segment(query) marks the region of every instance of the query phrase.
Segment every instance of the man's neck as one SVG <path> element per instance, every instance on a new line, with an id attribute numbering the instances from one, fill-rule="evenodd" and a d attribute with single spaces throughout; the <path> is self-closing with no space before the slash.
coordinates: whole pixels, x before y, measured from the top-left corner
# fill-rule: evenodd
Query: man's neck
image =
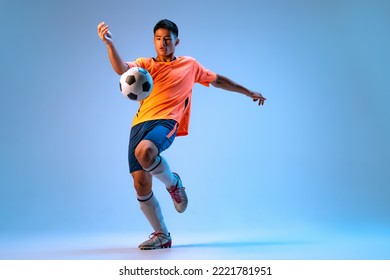
<path id="1" fill-rule="evenodd" d="M 170 62 L 176 60 L 176 57 L 172 55 L 173 56 L 162 57 L 156 56 L 158 57 L 154 58 L 155 61 L 160 62 Z"/>

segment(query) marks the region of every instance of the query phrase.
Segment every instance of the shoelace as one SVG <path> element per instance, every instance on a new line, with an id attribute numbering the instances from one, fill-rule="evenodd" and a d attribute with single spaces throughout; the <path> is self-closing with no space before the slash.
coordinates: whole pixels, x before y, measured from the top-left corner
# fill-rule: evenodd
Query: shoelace
<path id="1" fill-rule="evenodd" d="M 160 235 L 165 236 L 167 236 L 165 234 L 158 232 L 154 232 L 150 234 L 149 239 L 154 239 L 152 238 L 157 237 L 160 241 L 161 243 Z"/>
<path id="2" fill-rule="evenodd" d="M 180 189 L 176 186 L 172 188 L 169 191 L 169 192 L 174 199 L 177 203 L 181 203 L 182 201 L 181 192 L 177 190 L 179 190 Z"/>

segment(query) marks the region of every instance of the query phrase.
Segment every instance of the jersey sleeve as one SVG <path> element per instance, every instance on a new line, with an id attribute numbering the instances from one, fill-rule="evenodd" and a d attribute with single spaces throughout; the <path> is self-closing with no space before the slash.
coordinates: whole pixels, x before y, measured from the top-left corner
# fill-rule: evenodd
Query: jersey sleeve
<path id="1" fill-rule="evenodd" d="M 195 60 L 194 62 L 195 72 L 195 82 L 201 84 L 205 86 L 209 86 L 211 84 L 210 83 L 215 81 L 217 77 L 217 74 L 201 65 L 200 63 Z"/>
<path id="2" fill-rule="evenodd" d="M 144 58 L 138 58 L 134 61 L 126 62 L 126 63 L 130 68 L 135 67 L 140 67 L 145 68 L 145 66 L 146 62 Z"/>

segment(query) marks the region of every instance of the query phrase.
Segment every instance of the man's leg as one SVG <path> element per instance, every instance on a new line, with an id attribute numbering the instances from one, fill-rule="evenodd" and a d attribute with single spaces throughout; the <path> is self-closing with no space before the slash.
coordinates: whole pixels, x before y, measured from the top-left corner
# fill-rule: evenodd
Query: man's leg
<path id="1" fill-rule="evenodd" d="M 137 194 L 137 198 L 140 204 L 140 208 L 151 225 L 154 230 L 154 232 L 150 238 L 150 239 L 146 241 L 139 245 L 139 249 L 148 249 L 165 248 L 171 246 L 171 240 L 170 235 L 165 224 L 160 206 L 155 196 L 152 191 L 152 176 L 147 172 L 140 170 L 131 173 L 134 180 L 134 186 L 136 190 Z"/>
<path id="2" fill-rule="evenodd" d="M 185 191 L 180 178 L 177 174 L 171 171 L 167 162 L 163 157 L 158 154 L 158 148 L 154 144 L 154 143 L 148 140 L 142 140 L 137 147 L 135 151 L 135 155 L 138 161 L 145 170 L 165 184 L 165 185 L 173 200 L 176 210 L 181 213 L 185 211 L 188 201 Z"/>
<path id="3" fill-rule="evenodd" d="M 159 204 L 155 196 L 152 191 L 152 176 L 147 172 L 140 170 L 132 173 L 134 184 L 137 194 L 137 198 L 140 204 L 140 208 L 146 217 L 153 228 L 155 232 L 161 232 L 165 234 L 169 234 L 168 233 Z"/>
<path id="4" fill-rule="evenodd" d="M 148 140 L 144 140 L 139 143 L 136 149 L 135 154 L 137 159 L 145 171 L 149 172 L 150 174 L 154 176 L 158 179 L 168 187 L 176 185 L 178 179 L 174 175 L 170 169 L 168 164 L 164 158 L 158 155 L 158 148 L 154 144 L 154 143 Z"/>
<path id="5" fill-rule="evenodd" d="M 171 238 L 165 225 L 161 209 L 157 200 L 152 191 L 152 175 L 143 168 L 150 166 L 160 152 L 166 149 L 170 146 L 174 139 L 177 126 L 176 122 L 169 120 L 160 120 L 158 121 L 148 121 L 132 127 L 130 135 L 128 155 L 129 165 L 130 172 L 133 178 L 138 200 L 142 211 L 150 223 L 154 231 L 148 240 L 139 245 L 139 249 L 151 249 L 171 247 Z M 152 141 L 157 141 L 155 146 Z M 148 141 L 142 141 L 147 139 L 151 139 Z M 157 143 L 159 148 L 156 147 Z"/>

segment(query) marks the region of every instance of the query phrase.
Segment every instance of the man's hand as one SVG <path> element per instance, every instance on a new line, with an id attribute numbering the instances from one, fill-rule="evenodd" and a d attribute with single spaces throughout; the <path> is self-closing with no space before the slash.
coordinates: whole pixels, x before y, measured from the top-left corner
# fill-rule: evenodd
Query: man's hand
<path id="1" fill-rule="evenodd" d="M 112 66 L 114 70 L 118 75 L 122 75 L 123 73 L 129 69 L 129 68 L 128 64 L 123 61 L 116 49 L 114 45 L 114 43 L 112 39 L 112 36 L 109 30 L 109 26 L 104 23 L 106 22 L 102 22 L 98 24 L 97 28 L 98 34 L 101 39 L 106 45 L 108 52 L 110 61 Z"/>
<path id="2" fill-rule="evenodd" d="M 254 103 L 255 102 L 259 101 L 258 102 L 259 107 L 260 105 L 264 105 L 264 103 L 266 99 L 267 98 L 263 97 L 261 93 L 255 92 L 250 91 L 248 96 L 253 99 Z"/>
<path id="3" fill-rule="evenodd" d="M 112 35 L 110 31 L 108 30 L 109 28 L 109 26 L 104 23 L 106 22 L 102 22 L 98 24 L 97 28 L 98 34 L 101 40 L 106 44 L 111 44 L 112 42 Z"/>

